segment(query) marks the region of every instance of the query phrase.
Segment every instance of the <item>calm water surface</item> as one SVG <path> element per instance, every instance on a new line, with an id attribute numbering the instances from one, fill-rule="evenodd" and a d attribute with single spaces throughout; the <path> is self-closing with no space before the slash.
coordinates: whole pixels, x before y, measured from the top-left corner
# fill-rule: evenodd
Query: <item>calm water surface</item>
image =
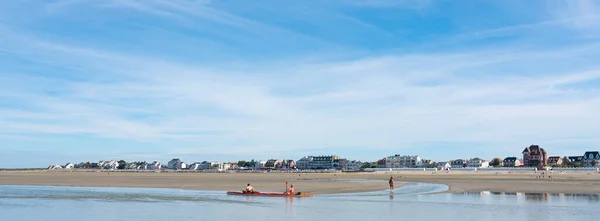
<path id="1" fill-rule="evenodd" d="M 0 220 L 84 220 L 88 221 L 127 220 L 243 220 L 279 221 L 284 220 L 415 220 L 553 220 L 597 220 L 600 209 L 600 197 L 595 195 L 531 194 L 501 193 L 441 194 L 427 194 L 446 190 L 447 186 L 430 184 L 410 184 L 396 190 L 393 194 L 385 191 L 351 194 L 340 194 L 320 195 L 309 198 L 295 198 L 228 196 L 224 191 L 201 191 L 169 189 L 116 188 L 54 187 L 20 186 L 0 186 Z"/>

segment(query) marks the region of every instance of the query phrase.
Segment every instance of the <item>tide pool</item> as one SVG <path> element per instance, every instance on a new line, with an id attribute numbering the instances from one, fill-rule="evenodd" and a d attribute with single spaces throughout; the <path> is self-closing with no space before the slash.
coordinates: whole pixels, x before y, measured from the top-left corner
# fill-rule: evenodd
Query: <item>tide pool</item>
<path id="1" fill-rule="evenodd" d="M 347 194 L 329 194 L 303 198 L 247 196 L 228 196 L 225 191 L 204 191 L 168 189 L 60 187 L 18 186 L 0 186 L 0 220 L 84 220 L 88 221 L 129 220 L 258 220 L 264 221 L 277 220 L 419 220 L 446 220 L 450 219 L 469 220 L 597 220 L 600 197 L 595 195 L 534 194 L 506 193 L 432 194 L 436 192 L 445 191 L 448 187 L 441 185 L 412 183 L 395 190 L 393 194 L 386 190 L 371 192 Z"/>

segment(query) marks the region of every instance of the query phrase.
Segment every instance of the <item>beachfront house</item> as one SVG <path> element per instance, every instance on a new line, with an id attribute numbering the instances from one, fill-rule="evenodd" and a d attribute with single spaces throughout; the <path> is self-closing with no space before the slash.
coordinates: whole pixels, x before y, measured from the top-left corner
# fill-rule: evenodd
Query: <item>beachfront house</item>
<path id="1" fill-rule="evenodd" d="M 223 166 L 224 164 L 217 161 L 212 161 L 211 164 L 211 169 L 216 170 L 222 171 L 223 170 Z"/>
<path id="2" fill-rule="evenodd" d="M 189 165 L 188 166 L 188 170 L 200 170 L 201 164 L 200 162 L 197 162 L 193 163 Z"/>
<path id="3" fill-rule="evenodd" d="M 64 169 L 74 169 L 75 165 L 70 162 L 68 163 L 64 166 Z"/>
<path id="4" fill-rule="evenodd" d="M 523 164 L 521 160 L 516 157 L 508 157 L 504 159 L 503 162 L 504 167 L 519 167 L 523 166 Z"/>
<path id="5" fill-rule="evenodd" d="M 179 166 L 182 162 L 179 158 L 175 158 L 168 162 L 167 168 L 170 169 L 177 169 L 177 165 L 179 164 Z"/>
<path id="6" fill-rule="evenodd" d="M 341 159 L 334 160 L 334 166 L 336 169 L 345 171 L 347 167 L 347 164 L 348 160 L 344 158 L 339 158 Z"/>
<path id="7" fill-rule="evenodd" d="M 583 156 L 569 156 L 568 158 L 570 162 L 571 165 L 577 167 L 581 166 L 582 165 L 584 161 L 583 160 Z"/>
<path id="8" fill-rule="evenodd" d="M 525 166 L 536 167 L 540 168 L 545 166 L 547 163 L 547 153 L 545 149 L 540 147 L 537 145 L 529 145 L 531 146 L 525 148 L 522 153 L 523 155 L 523 163 Z"/>
<path id="9" fill-rule="evenodd" d="M 297 168 L 303 170 L 309 168 L 310 160 L 311 162 L 311 157 L 307 156 L 306 156 L 296 161 L 296 164 Z"/>
<path id="10" fill-rule="evenodd" d="M 310 167 L 313 169 L 336 169 L 339 167 L 339 163 L 335 163 L 337 162 L 335 161 L 339 159 L 339 156 L 334 155 L 331 155 L 327 156 L 316 156 L 312 157 L 312 161 L 310 161 Z"/>
<path id="11" fill-rule="evenodd" d="M 485 168 L 489 167 L 489 161 L 481 159 L 481 158 L 476 157 L 471 159 L 467 162 L 467 167 L 481 168 Z"/>
<path id="12" fill-rule="evenodd" d="M 436 165 L 437 169 L 440 170 L 449 170 L 447 169 L 451 168 L 451 164 L 448 162 L 437 162 Z"/>
<path id="13" fill-rule="evenodd" d="M 335 160 L 334 167 L 336 166 L 335 163 L 337 163 L 337 169 L 345 171 L 359 171 L 363 164 L 363 162 L 354 160 L 342 159 L 337 159 L 339 160 Z"/>
<path id="14" fill-rule="evenodd" d="M 255 161 L 254 165 L 254 169 L 264 169 L 267 161 L 261 160 L 257 160 L 259 161 Z"/>
<path id="15" fill-rule="evenodd" d="M 178 158 L 175 158 L 168 162 L 168 164 L 167 168 L 172 169 L 178 170 L 179 169 L 185 169 L 187 168 L 187 164 L 186 164 Z"/>
<path id="16" fill-rule="evenodd" d="M 138 168 L 138 164 L 135 162 L 130 162 L 126 163 L 126 164 L 125 168 L 131 170 L 137 170 Z"/>
<path id="17" fill-rule="evenodd" d="M 550 156 L 552 157 L 548 157 L 547 161 L 547 165 L 550 166 L 559 166 L 563 164 L 563 162 L 561 161 L 563 161 L 562 157 L 558 156 Z"/>
<path id="18" fill-rule="evenodd" d="M 339 161 L 337 162 L 334 161 L 339 160 L 339 156 L 334 155 L 331 155 L 327 156 L 306 156 L 297 161 L 296 164 L 297 168 L 302 170 L 329 169 L 337 169 L 338 166 L 339 168 Z"/>
<path id="19" fill-rule="evenodd" d="M 92 164 L 88 162 L 86 162 L 88 163 L 84 162 L 82 162 L 77 164 L 73 167 L 76 168 L 90 168 L 88 167 Z"/>
<path id="20" fill-rule="evenodd" d="M 467 166 L 468 162 L 468 160 L 460 159 L 456 159 L 451 162 L 451 168 L 463 168 Z"/>
<path id="21" fill-rule="evenodd" d="M 103 169 L 110 170 L 115 170 L 119 167 L 119 163 L 117 161 L 113 160 L 111 161 L 103 161 L 102 164 L 104 166 L 100 167 Z"/>
<path id="22" fill-rule="evenodd" d="M 147 165 L 146 169 L 149 170 L 161 170 L 162 168 L 162 164 L 157 161 L 155 161 Z"/>
<path id="23" fill-rule="evenodd" d="M 363 162 L 355 160 L 350 160 L 346 162 L 345 172 L 346 171 L 359 171 L 363 164 Z"/>
<path id="24" fill-rule="evenodd" d="M 417 155 L 401 155 L 397 154 L 395 155 L 386 157 L 385 160 L 385 168 L 413 168 L 422 167 L 422 159 Z"/>
<path id="25" fill-rule="evenodd" d="M 422 159 L 421 162 L 421 167 L 426 168 L 428 168 L 436 166 L 435 162 L 432 160 L 426 159 Z"/>
<path id="26" fill-rule="evenodd" d="M 90 166 L 90 168 L 100 168 L 99 163 L 91 163 Z"/>
<path id="27" fill-rule="evenodd" d="M 137 168 L 140 170 L 148 170 L 148 168 L 150 164 L 144 161 L 143 164 L 142 164 Z"/>
<path id="28" fill-rule="evenodd" d="M 198 170 L 206 170 L 211 168 L 211 163 L 207 161 L 204 161 L 200 163 L 197 169 Z"/>
<path id="29" fill-rule="evenodd" d="M 52 165 L 48 167 L 48 170 L 55 170 L 62 169 L 64 168 L 60 165 Z"/>
<path id="30" fill-rule="evenodd" d="M 296 162 L 294 160 L 288 159 L 284 159 L 286 160 L 282 160 L 282 161 L 279 168 L 277 169 L 295 169 L 296 167 Z"/>
<path id="31" fill-rule="evenodd" d="M 593 167 L 598 166 L 598 164 L 600 161 L 600 153 L 597 151 L 587 151 L 583 156 L 583 160 L 585 168 L 586 167 Z"/>
<path id="32" fill-rule="evenodd" d="M 228 162 L 230 163 L 223 163 L 222 166 L 222 170 L 226 170 L 224 171 L 230 170 L 234 170 L 238 169 L 238 167 L 237 163 L 233 162 Z"/>
<path id="33" fill-rule="evenodd" d="M 279 167 L 280 167 L 281 163 L 279 160 L 275 159 L 271 159 L 267 160 L 264 166 L 265 169 L 275 169 Z"/>

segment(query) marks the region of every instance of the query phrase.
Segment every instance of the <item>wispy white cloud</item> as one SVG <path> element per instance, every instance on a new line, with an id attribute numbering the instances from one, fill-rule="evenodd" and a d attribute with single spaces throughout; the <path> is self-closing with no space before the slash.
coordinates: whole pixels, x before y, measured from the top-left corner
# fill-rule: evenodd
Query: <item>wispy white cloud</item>
<path id="1" fill-rule="evenodd" d="M 164 62 L 154 62 L 152 58 L 118 59 L 104 55 L 112 53 L 45 44 L 39 48 L 41 55 L 56 53 L 73 63 L 62 63 L 68 67 L 82 61 L 95 60 L 110 67 L 133 66 L 125 71 L 116 69 L 112 76 L 119 76 L 125 73 L 130 76 L 115 82 L 65 82 L 58 95 L 25 94 L 20 97 L 25 102 L 38 107 L 37 110 L 3 110 L 13 114 L 5 117 L 5 127 L 26 133 L 88 133 L 96 136 L 143 140 L 180 139 L 212 142 L 211 147 L 240 146 L 239 151 L 249 147 L 299 150 L 308 146 L 317 147 L 357 145 L 393 147 L 431 140 L 466 142 L 514 139 L 524 133 L 531 133 L 531 139 L 540 139 L 567 133 L 562 129 L 546 124 L 548 118 L 564 119 L 563 125 L 594 130 L 594 125 L 576 119 L 597 119 L 596 113 L 587 111 L 598 105 L 597 92 L 563 90 L 558 86 L 598 79 L 598 72 L 595 68 L 590 71 L 539 76 L 494 77 L 497 72 L 474 77 L 459 75 L 463 71 L 475 71 L 481 67 L 495 66 L 516 59 L 501 53 L 494 55 L 494 51 L 476 51 L 459 53 L 375 58 L 338 63 L 307 64 L 293 84 L 299 95 L 278 95 L 269 79 L 257 79 L 247 82 L 243 79 L 231 78 L 227 69 L 208 71 L 195 66 Z M 552 51 L 557 57 L 549 59 L 546 53 L 518 52 L 514 56 L 521 60 L 544 59 L 551 61 L 587 55 L 589 51 L 561 50 Z M 48 124 L 25 122 L 18 119 L 56 118 L 58 113 L 63 116 Z M 427 68 L 416 64 L 436 65 L 429 75 L 419 76 Z M 326 75 L 329 81 L 322 86 L 312 76 Z M 318 85 L 316 94 L 305 94 L 303 88 L 310 89 L 312 85 Z M 244 145 L 227 144 L 230 139 L 235 139 Z M 555 97 L 565 96 L 563 102 L 556 102 Z M 270 76 L 279 76 L 282 71 L 275 70 Z M 428 79 L 434 79 L 435 85 L 426 85 Z M 505 104 L 493 104 L 502 100 Z M 118 58 L 129 58 L 127 54 Z"/>
<path id="2" fill-rule="evenodd" d="M 107 158 L 122 153 L 129 157 L 157 158 L 166 156 L 211 154 L 215 155 L 264 153 L 285 156 L 304 153 L 306 148 L 330 150 L 369 148 L 393 152 L 408 148 L 419 148 L 425 143 L 483 143 L 491 149 L 502 151 L 509 145 L 516 146 L 540 142 L 551 145 L 565 146 L 570 141 L 590 144 L 599 138 L 594 132 L 600 130 L 600 115 L 594 112 L 600 107 L 600 92 L 596 89 L 600 77 L 600 68 L 594 58 L 599 56 L 599 45 L 593 42 L 532 50 L 519 43 L 490 48 L 464 47 L 453 51 L 421 52 L 363 53 L 364 57 L 337 59 L 297 59 L 282 58 L 265 61 L 206 62 L 185 60 L 176 55 L 156 56 L 112 48 L 105 48 L 92 41 L 87 44 L 42 35 L 15 27 L 1 27 L 4 34 L 0 36 L 0 56 L 20 61 L 0 68 L 0 136 L 7 139 L 14 137 L 35 138 L 42 135 L 80 136 L 138 142 L 161 147 L 154 153 L 129 152 L 115 148 L 105 154 Z M 223 25 L 282 38 L 303 35 L 216 9 L 206 2 L 174 1 L 129 1 L 102 2 L 102 6 L 129 8 L 166 18 L 195 16 Z M 549 22 L 488 31 L 490 35 L 557 25 Z M 83 4 L 100 4 L 83 1 L 74 1 L 52 6 L 55 13 Z M 181 39 L 168 39 L 173 45 Z"/>
<path id="3" fill-rule="evenodd" d="M 597 1 L 591 0 L 578 0 L 570 1 L 567 0 L 563 1 L 549 2 L 550 6 L 555 6 L 549 9 L 552 14 L 559 18 L 561 23 L 577 29 L 588 30 L 593 29 L 597 30 L 600 29 L 600 5 Z"/>
<path id="4" fill-rule="evenodd" d="M 600 29 L 600 6 L 596 1 L 590 0 L 576 0 L 572 1 L 567 0 L 563 1 L 553 1 L 545 2 L 546 10 L 542 18 L 536 21 L 474 31 L 461 34 L 450 40 L 463 40 L 482 39 L 495 37 L 516 36 L 531 36 L 538 38 L 548 35 L 549 31 L 558 35 L 563 34 L 589 37 L 592 36 L 598 36 Z"/>
<path id="5" fill-rule="evenodd" d="M 383 0 L 353 0 L 349 1 L 342 1 L 344 2 L 351 5 L 365 7 L 402 7 L 406 8 L 419 9 L 427 7 L 433 4 L 434 4 L 435 1 L 429 0 L 407 0 L 403 1 Z"/>

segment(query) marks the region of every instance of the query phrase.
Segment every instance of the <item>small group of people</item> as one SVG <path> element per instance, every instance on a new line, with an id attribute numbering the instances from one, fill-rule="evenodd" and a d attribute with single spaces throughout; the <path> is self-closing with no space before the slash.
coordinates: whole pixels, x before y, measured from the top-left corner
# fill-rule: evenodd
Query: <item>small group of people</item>
<path id="1" fill-rule="evenodd" d="M 241 192 L 246 193 L 254 193 L 254 188 L 250 185 L 252 184 L 247 184 L 246 188 Z M 293 184 L 292 186 L 291 184 L 289 189 L 288 187 L 285 193 L 291 194 L 295 194 L 296 193 Z"/>

